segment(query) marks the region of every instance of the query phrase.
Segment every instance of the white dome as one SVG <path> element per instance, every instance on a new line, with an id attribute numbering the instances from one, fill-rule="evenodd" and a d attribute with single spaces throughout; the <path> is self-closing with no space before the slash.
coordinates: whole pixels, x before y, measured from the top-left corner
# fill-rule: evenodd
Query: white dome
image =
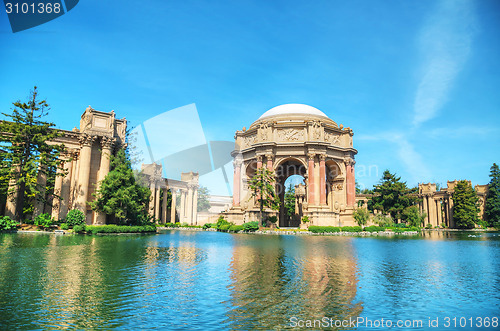
<path id="1" fill-rule="evenodd" d="M 260 115 L 259 120 L 265 118 L 273 116 L 291 114 L 297 114 L 314 115 L 323 117 L 328 118 L 328 116 L 318 109 L 308 105 L 302 104 L 285 104 L 283 105 L 277 106 L 267 111 L 261 116 Z"/>

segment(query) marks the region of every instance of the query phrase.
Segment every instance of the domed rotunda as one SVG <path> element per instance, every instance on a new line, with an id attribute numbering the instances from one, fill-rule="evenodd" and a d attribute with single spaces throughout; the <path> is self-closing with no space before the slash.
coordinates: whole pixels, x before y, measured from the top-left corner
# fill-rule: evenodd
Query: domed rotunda
<path id="1" fill-rule="evenodd" d="M 299 226 L 306 215 L 310 222 L 301 226 L 316 225 L 338 226 L 355 225 L 352 216 L 355 200 L 355 192 L 354 157 L 357 153 L 352 142 L 353 130 L 335 122 L 319 109 L 303 104 L 285 104 L 270 109 L 260 116 L 248 129 L 244 128 L 235 134 L 233 199 L 233 206 L 227 213 L 228 219 L 237 224 L 258 220 L 259 216 L 259 204 L 247 185 L 259 167 L 265 167 L 274 173 L 276 180 L 276 191 L 281 201 L 280 211 L 266 210 L 266 216 L 278 216 L 280 227 Z M 284 208 L 285 182 L 289 176 L 302 176 L 304 182 L 295 186 L 295 215 L 287 215 Z"/>

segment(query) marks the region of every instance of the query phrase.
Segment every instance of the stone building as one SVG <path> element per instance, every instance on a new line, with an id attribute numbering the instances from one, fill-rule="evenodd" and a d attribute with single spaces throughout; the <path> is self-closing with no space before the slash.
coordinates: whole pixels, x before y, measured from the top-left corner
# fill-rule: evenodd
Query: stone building
<path id="1" fill-rule="evenodd" d="M 97 111 L 89 106 L 81 116 L 79 129 L 75 127 L 72 131 L 59 130 L 64 134 L 53 142 L 57 144 L 65 144 L 66 150 L 61 159 L 66 176 L 56 176 L 54 193 L 62 199 L 47 197 L 49 203 L 35 202 L 33 218 L 44 212 L 51 213 L 55 219 L 63 219 L 70 209 L 78 209 L 86 213 L 86 224 L 104 224 L 106 220 L 106 214 L 93 212 L 87 202 L 92 200 L 92 194 L 98 187 L 98 183 L 108 174 L 110 167 L 110 161 L 109 157 L 115 150 L 125 144 L 126 129 L 127 125 L 125 118 L 121 119 L 116 119 L 114 111 L 108 112 Z M 7 199 L 5 210 L 5 214 L 14 218 L 16 203 L 16 199 Z M 40 185 L 45 186 L 46 180 L 45 175 L 40 172 L 37 180 Z"/>
<path id="2" fill-rule="evenodd" d="M 154 163 L 152 164 L 143 164 L 141 169 L 146 181 L 149 185 L 151 192 L 151 198 L 149 206 L 149 213 L 157 223 L 174 223 L 178 222 L 183 223 L 187 223 L 190 225 L 198 225 L 198 216 L 197 207 L 199 174 L 194 172 L 181 173 L 181 180 L 167 179 L 162 176 L 162 165 Z M 173 197 L 170 205 L 168 204 L 167 195 L 169 189 Z"/>
<path id="3" fill-rule="evenodd" d="M 259 209 L 256 199 L 252 198 L 248 183 L 259 168 L 265 167 L 275 174 L 277 192 L 281 201 L 281 209 L 277 211 L 268 210 L 267 215 L 276 215 L 279 219 L 279 226 L 297 226 L 303 216 L 308 216 L 311 225 L 330 225 L 334 226 L 355 225 L 352 216 L 355 200 L 355 191 L 354 156 L 358 153 L 353 147 L 353 130 L 335 122 L 321 111 L 313 107 L 300 104 L 285 104 L 269 110 L 247 128 L 235 133 L 233 201 L 232 207 L 226 214 L 229 220 L 239 224 L 258 219 Z M 296 215 L 292 220 L 285 218 L 284 208 L 285 182 L 291 175 L 300 175 L 304 180 L 303 186 L 297 188 L 297 198 Z"/>
<path id="4" fill-rule="evenodd" d="M 452 196 L 456 185 L 459 181 L 455 180 L 447 182 L 447 187 L 443 188 L 438 191 L 435 183 L 419 184 L 419 196 L 422 200 L 419 205 L 420 211 L 426 213 L 425 225 L 430 224 L 434 227 L 443 224 L 450 228 L 455 228 L 455 223 L 453 219 L 453 201 Z M 483 218 L 485 202 L 488 191 L 488 185 L 476 185 L 474 188 L 478 196 L 480 209 L 479 218 Z"/>

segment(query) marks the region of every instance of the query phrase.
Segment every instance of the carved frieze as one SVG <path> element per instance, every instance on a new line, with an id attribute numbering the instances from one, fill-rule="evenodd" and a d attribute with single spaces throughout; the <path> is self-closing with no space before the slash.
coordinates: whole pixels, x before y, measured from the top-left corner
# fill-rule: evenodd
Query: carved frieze
<path id="1" fill-rule="evenodd" d="M 253 135 L 250 135 L 243 137 L 243 141 L 244 145 L 245 148 L 249 147 L 255 143 L 257 138 L 257 135 L 255 134 L 251 134 Z"/>
<path id="2" fill-rule="evenodd" d="M 287 129 L 283 129 L 277 132 L 278 138 L 281 141 L 300 141 L 304 140 L 304 134 L 303 130 L 291 128 Z"/>
<path id="3" fill-rule="evenodd" d="M 325 131 L 325 141 L 330 143 L 334 145 L 338 145 L 340 142 L 340 135 L 332 132 L 329 132 Z"/>

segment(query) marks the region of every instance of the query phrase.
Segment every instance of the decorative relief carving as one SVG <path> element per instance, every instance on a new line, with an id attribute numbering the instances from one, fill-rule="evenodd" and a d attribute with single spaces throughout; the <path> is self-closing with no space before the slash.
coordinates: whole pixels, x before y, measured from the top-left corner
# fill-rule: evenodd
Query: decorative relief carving
<path id="1" fill-rule="evenodd" d="M 79 137 L 79 141 L 82 147 L 84 146 L 91 147 L 93 142 L 95 141 L 96 137 L 97 136 L 86 135 L 88 134 L 84 134 Z"/>
<path id="2" fill-rule="evenodd" d="M 260 124 L 260 137 L 262 141 L 267 141 L 269 137 L 268 136 L 269 126 L 269 122 L 264 122 Z"/>
<path id="3" fill-rule="evenodd" d="M 312 124 L 312 136 L 313 140 L 320 140 L 321 138 L 321 125 L 319 121 L 313 121 Z"/>
<path id="4" fill-rule="evenodd" d="M 286 141 L 296 141 L 303 140 L 304 138 L 304 134 L 303 130 L 302 130 L 290 128 L 288 129 L 284 129 L 277 132 L 279 140 Z"/>
<path id="5" fill-rule="evenodd" d="M 106 149 L 112 149 L 116 141 L 116 139 L 115 138 L 107 137 L 102 137 L 101 144 L 102 147 Z"/>
<path id="6" fill-rule="evenodd" d="M 325 141 L 330 143 L 336 145 L 340 143 L 340 135 L 336 134 L 332 132 L 326 132 L 325 130 Z"/>
<path id="7" fill-rule="evenodd" d="M 257 136 L 258 135 L 254 134 L 252 135 L 251 135 L 243 137 L 244 146 L 247 147 L 249 147 L 256 142 Z"/>

